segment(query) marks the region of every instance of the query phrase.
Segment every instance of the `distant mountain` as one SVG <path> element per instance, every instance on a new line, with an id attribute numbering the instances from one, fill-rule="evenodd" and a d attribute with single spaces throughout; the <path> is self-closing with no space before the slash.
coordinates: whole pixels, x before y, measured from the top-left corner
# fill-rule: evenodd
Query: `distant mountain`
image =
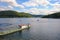
<path id="1" fill-rule="evenodd" d="M 58 12 L 48 15 L 41 17 L 44 18 L 60 18 L 60 12 Z"/>
<path id="2" fill-rule="evenodd" d="M 34 17 L 43 17 L 45 15 L 31 15 Z"/>
<path id="3" fill-rule="evenodd" d="M 14 17 L 12 18 L 17 17 L 32 17 L 32 15 L 28 13 L 22 12 L 18 12 L 10 10 L 6 11 L 0 11 L 0 18 L 4 18 L 9 17 L 7 18 Z"/>

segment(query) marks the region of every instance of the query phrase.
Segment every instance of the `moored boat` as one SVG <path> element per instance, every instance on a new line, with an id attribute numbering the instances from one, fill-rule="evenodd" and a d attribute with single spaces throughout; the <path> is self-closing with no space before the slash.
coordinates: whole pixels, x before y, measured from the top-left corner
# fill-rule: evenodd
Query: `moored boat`
<path id="1" fill-rule="evenodd" d="M 0 35 L 4 35 L 12 33 L 23 30 L 23 29 L 30 28 L 30 24 L 24 25 L 26 24 L 21 24 L 17 25 L 10 25 L 4 28 L 1 27 L 0 30 Z"/>

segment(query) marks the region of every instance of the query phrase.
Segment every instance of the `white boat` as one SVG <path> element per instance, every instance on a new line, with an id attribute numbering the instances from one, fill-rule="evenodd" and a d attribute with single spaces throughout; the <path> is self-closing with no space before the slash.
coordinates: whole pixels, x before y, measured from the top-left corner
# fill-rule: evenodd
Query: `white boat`
<path id="1" fill-rule="evenodd" d="M 30 28 L 30 24 L 26 25 L 24 24 L 20 24 L 18 25 L 11 25 L 4 28 L 1 27 L 0 30 L 0 35 L 4 35 L 9 34 L 15 32 L 20 31 L 27 28 Z"/>

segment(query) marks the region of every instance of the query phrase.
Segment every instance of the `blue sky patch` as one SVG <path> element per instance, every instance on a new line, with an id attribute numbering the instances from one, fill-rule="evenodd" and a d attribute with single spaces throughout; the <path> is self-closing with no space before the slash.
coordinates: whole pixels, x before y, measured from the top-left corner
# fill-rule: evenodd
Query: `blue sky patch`
<path id="1" fill-rule="evenodd" d="M 18 4 L 21 4 L 28 1 L 30 0 L 16 0 Z"/>
<path id="2" fill-rule="evenodd" d="M 53 4 L 57 2 L 59 2 L 59 0 L 48 0 L 49 2 Z"/>
<path id="3" fill-rule="evenodd" d="M 8 3 L 4 2 L 0 2 L 0 6 L 8 6 Z"/>
<path id="4" fill-rule="evenodd" d="M 47 5 L 47 9 L 49 9 L 49 10 L 53 8 L 53 6 L 49 4 Z"/>

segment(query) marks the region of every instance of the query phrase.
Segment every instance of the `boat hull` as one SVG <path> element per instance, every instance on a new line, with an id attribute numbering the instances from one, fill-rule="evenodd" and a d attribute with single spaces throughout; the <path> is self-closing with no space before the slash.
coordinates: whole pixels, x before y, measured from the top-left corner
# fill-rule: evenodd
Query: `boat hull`
<path id="1" fill-rule="evenodd" d="M 22 28 L 20 28 L 13 30 L 8 31 L 0 32 L 0 36 L 9 34 L 19 31 L 29 28 L 31 27 L 29 26 L 22 26 Z"/>

